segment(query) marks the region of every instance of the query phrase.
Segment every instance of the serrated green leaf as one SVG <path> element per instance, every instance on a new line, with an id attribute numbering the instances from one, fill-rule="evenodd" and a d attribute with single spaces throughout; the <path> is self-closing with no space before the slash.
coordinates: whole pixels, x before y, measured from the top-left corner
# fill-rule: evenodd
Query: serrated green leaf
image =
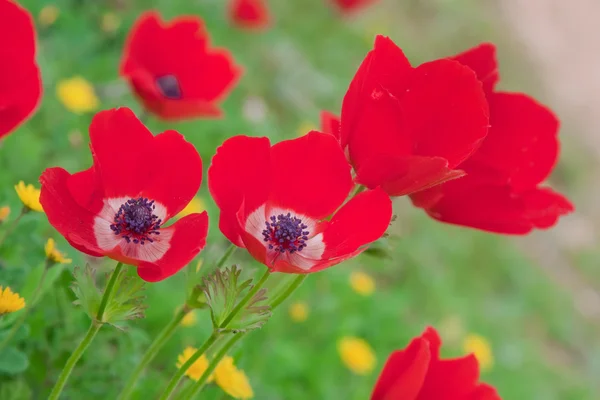
<path id="1" fill-rule="evenodd" d="M 29 361 L 25 353 L 22 352 L 13 347 L 9 347 L 0 351 L 0 373 L 3 373 L 11 375 L 19 374 L 27 369 L 29 365 Z"/>
<path id="2" fill-rule="evenodd" d="M 94 271 L 88 263 L 85 268 L 75 267 L 73 274 L 75 280 L 71 286 L 71 288 L 78 299 L 73 303 L 76 305 L 80 305 L 91 319 L 95 319 L 101 300 L 102 295 L 96 286 L 95 279 L 95 275 Z"/>
<path id="3" fill-rule="evenodd" d="M 211 318 L 215 327 L 219 327 L 235 307 L 239 300 L 240 294 L 251 285 L 251 280 L 247 280 L 238 285 L 238 281 L 241 271 L 236 264 L 223 270 L 217 270 L 203 280 L 203 289 L 207 303 L 211 310 Z"/>
<path id="4" fill-rule="evenodd" d="M 143 294 L 145 282 L 139 278 L 133 269 L 126 269 L 120 272 L 114 287 L 114 294 L 108 304 L 104 313 L 103 322 L 111 324 L 118 328 L 122 329 L 124 327 L 120 324 L 126 321 L 144 317 L 144 311 L 147 306 L 144 303 L 145 297 Z"/>
<path id="5" fill-rule="evenodd" d="M 267 289 L 261 288 L 233 319 L 227 326 L 227 330 L 230 330 L 234 333 L 243 332 L 258 329 L 264 325 L 272 315 L 271 310 L 271 306 L 263 303 L 268 299 L 266 295 Z"/>

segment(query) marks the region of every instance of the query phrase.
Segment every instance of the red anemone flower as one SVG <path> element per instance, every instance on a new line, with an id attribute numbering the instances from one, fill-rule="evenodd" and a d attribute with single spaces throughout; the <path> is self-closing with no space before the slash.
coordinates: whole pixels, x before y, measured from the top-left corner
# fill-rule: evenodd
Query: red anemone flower
<path id="1" fill-rule="evenodd" d="M 565 197 L 549 188 L 539 186 L 550 174 L 557 161 L 559 150 L 558 137 L 559 121 L 552 111 L 525 94 L 494 91 L 494 87 L 499 77 L 494 44 L 483 44 L 453 58 L 476 71 L 484 87 L 490 107 L 490 127 L 488 135 L 479 149 L 459 167 L 467 173 L 466 177 L 411 195 L 414 204 L 425 209 L 430 216 L 441 221 L 504 234 L 525 234 L 536 228 L 548 228 L 556 224 L 559 217 L 573 211 L 573 206 Z"/>
<path id="2" fill-rule="evenodd" d="M 93 158 L 93 167 L 72 175 L 59 167 L 46 169 L 40 179 L 42 185 L 40 200 L 49 221 L 75 248 L 91 256 L 105 256 L 136 267 L 140 278 L 150 282 L 158 281 L 173 275 L 193 259 L 205 245 L 208 226 L 207 213 L 189 215 L 166 227 L 165 223 L 183 209 L 198 191 L 202 178 L 202 161 L 194 146 L 184 140 L 183 136 L 172 130 L 154 136 L 127 107 L 97 113 L 90 126 L 90 146 Z"/>
<path id="3" fill-rule="evenodd" d="M 8 0 L 0 0 L 0 60 L 3 60 L 0 64 L 0 138 L 9 133 L 28 118 L 37 107 L 41 98 L 42 88 L 40 72 L 35 60 L 36 44 L 36 36 L 31 15 L 15 2 Z"/>
<path id="4" fill-rule="evenodd" d="M 252 256 L 273 271 L 292 273 L 311 273 L 335 265 L 362 252 L 365 245 L 378 239 L 385 233 L 392 216 L 391 199 L 380 189 L 370 190 L 357 195 L 342 206 L 353 186 L 350 168 L 338 143 L 333 136 L 313 131 L 297 139 L 284 141 L 272 146 L 266 137 L 258 138 L 236 136 L 225 141 L 213 158 L 209 172 L 209 189 L 221 212 L 219 225 L 223 234 L 237 246 L 246 248 Z"/>
<path id="5" fill-rule="evenodd" d="M 413 68 L 401 50 L 387 37 L 377 35 L 374 48 L 364 60 L 351 83 L 343 101 L 341 117 L 341 145 L 346 150 L 357 174 L 357 182 L 371 188 L 380 186 L 391 196 L 406 195 L 464 175 L 463 171 L 456 168 L 476 150 L 487 133 L 489 123 L 488 106 L 481 84 L 472 70 L 456 61 L 445 59 L 436 60 Z"/>
<path id="6" fill-rule="evenodd" d="M 339 142 L 340 136 L 341 129 L 340 120 L 338 116 L 330 112 L 326 111 L 321 111 L 321 128 L 322 132 L 333 135 Z"/>
<path id="7" fill-rule="evenodd" d="M 235 25 L 241 28 L 261 30 L 267 28 L 270 23 L 270 16 L 268 7 L 265 0 L 231 0 L 229 8 L 229 18 Z"/>
<path id="8" fill-rule="evenodd" d="M 416 338 L 403 350 L 393 352 L 388 359 L 372 393 L 371 400 L 497 400 L 501 399 L 493 387 L 484 383 L 479 383 L 479 365 L 473 354 L 461 358 L 441 360 L 439 356 L 441 344 L 441 340 L 435 329 L 427 328 L 421 336 Z"/>
<path id="9" fill-rule="evenodd" d="M 332 0 L 335 6 L 341 11 L 345 13 L 349 13 L 355 11 L 376 1 L 377 0 Z"/>
<path id="10" fill-rule="evenodd" d="M 208 35 L 200 18 L 191 16 L 177 18 L 169 23 L 164 23 L 156 12 L 145 12 L 139 19 L 129 35 L 122 59 L 120 74 L 128 80 L 132 88 L 147 110 L 161 118 L 171 120 L 199 117 L 220 117 L 222 112 L 218 104 L 233 87 L 241 74 L 241 69 L 235 65 L 230 52 L 221 48 L 210 48 Z"/>

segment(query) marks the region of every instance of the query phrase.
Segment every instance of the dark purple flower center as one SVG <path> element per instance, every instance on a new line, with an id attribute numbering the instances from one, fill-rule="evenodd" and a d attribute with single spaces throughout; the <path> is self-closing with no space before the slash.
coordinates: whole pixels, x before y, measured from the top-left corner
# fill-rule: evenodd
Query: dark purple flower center
<path id="1" fill-rule="evenodd" d="M 178 80 L 175 75 L 164 75 L 156 79 L 156 83 L 162 95 L 169 99 L 178 100 L 182 98 L 182 94 Z"/>
<path id="2" fill-rule="evenodd" d="M 148 198 L 138 197 L 140 198 L 127 200 L 119 209 L 114 218 L 114 223 L 110 225 L 111 230 L 117 235 L 121 236 L 129 243 L 131 242 L 144 245 L 146 241 L 152 243 L 153 239 L 149 235 L 159 235 L 160 226 L 162 221 L 154 213 L 155 207 L 154 200 L 150 201 Z"/>
<path id="3" fill-rule="evenodd" d="M 303 224 L 301 219 L 291 215 L 291 213 L 287 213 L 287 215 L 281 214 L 277 216 L 271 216 L 269 220 L 265 222 L 266 228 L 261 232 L 264 237 L 264 241 L 268 243 L 268 248 L 281 253 L 288 251 L 292 253 L 299 251 L 306 247 L 305 241 L 308 240 L 309 231 L 306 231 L 307 225 Z"/>

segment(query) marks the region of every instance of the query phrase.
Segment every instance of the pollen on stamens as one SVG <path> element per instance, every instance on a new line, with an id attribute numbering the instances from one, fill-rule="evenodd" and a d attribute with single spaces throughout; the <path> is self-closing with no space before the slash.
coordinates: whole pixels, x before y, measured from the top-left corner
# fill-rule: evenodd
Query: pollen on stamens
<path id="1" fill-rule="evenodd" d="M 131 199 L 122 204 L 115 215 L 113 222 L 110 227 L 114 234 L 122 237 L 127 243 L 131 243 L 144 245 L 147 241 L 151 243 L 154 241 L 150 236 L 160 234 L 159 230 L 162 222 L 154 213 L 155 207 L 154 200 L 150 200 L 146 198 L 140 197 L 136 199 Z"/>
<path id="2" fill-rule="evenodd" d="M 269 249 L 282 253 L 286 252 L 293 253 L 300 251 L 306 247 L 306 242 L 308 239 L 309 231 L 305 230 L 309 227 L 302 223 L 301 219 L 291 215 L 291 213 L 276 215 L 270 217 L 265 223 L 265 228 L 262 232 L 264 239 L 268 244 Z"/>

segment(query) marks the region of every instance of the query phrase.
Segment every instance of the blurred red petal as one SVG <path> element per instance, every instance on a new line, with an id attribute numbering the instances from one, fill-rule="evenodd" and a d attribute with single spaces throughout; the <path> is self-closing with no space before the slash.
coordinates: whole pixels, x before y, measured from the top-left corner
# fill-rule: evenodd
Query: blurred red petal
<path id="1" fill-rule="evenodd" d="M 472 69 L 477 75 L 478 79 L 482 82 L 484 91 L 487 93 L 491 93 L 499 79 L 499 75 L 498 64 L 496 56 L 496 48 L 494 44 L 490 43 L 483 43 L 475 47 L 457 55 L 451 58 Z"/>
<path id="2" fill-rule="evenodd" d="M 268 27 L 270 23 L 270 16 L 267 4 L 264 0 L 231 0 L 229 6 L 229 17 L 232 22 L 239 27 L 245 29 L 263 29 Z"/>

